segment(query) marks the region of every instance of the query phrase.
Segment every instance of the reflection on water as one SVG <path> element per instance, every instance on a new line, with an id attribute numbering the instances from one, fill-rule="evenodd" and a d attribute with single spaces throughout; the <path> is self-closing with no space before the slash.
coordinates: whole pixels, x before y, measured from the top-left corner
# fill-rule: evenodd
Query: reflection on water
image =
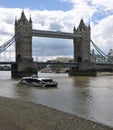
<path id="1" fill-rule="evenodd" d="M 66 74 L 55 74 L 39 73 L 40 78 L 41 77 L 50 77 L 56 79 L 58 82 L 58 87 L 56 88 L 40 88 L 23 85 L 18 84 L 19 79 L 12 79 L 10 73 L 10 72 L 5 71 L 1 71 L 0 74 L 0 95 L 3 96 L 18 99 L 25 100 L 33 102 L 38 103 L 52 107 L 66 112 L 80 116 L 84 118 L 85 118 L 99 122 L 113 127 L 113 100 L 112 102 L 113 96 L 113 75 L 103 74 L 102 73 L 95 77 L 86 77 L 82 76 L 82 77 L 78 76 L 74 77 L 70 77 Z"/>

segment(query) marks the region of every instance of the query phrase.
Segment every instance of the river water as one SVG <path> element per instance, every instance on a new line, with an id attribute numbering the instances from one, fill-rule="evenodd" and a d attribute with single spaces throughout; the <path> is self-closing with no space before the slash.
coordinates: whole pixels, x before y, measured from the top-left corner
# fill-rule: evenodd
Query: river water
<path id="1" fill-rule="evenodd" d="M 69 74 L 63 74 L 43 73 L 39 73 L 39 77 L 49 77 L 55 79 L 58 83 L 58 87 L 56 88 L 44 88 L 32 87 L 18 84 L 18 83 L 20 79 L 13 79 L 12 80 L 10 71 L 0 71 L 0 96 L 23 100 L 37 103 L 45 105 L 62 111 L 76 115 L 83 118 L 91 120 L 113 127 L 113 74 L 105 73 L 100 73 L 98 76 L 94 77 L 89 77 L 81 76 L 71 77 L 67 75 Z"/>

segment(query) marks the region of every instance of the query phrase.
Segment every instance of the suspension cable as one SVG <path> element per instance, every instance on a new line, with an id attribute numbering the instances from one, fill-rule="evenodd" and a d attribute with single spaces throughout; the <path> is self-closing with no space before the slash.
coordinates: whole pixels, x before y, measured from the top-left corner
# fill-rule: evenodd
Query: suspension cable
<path id="1" fill-rule="evenodd" d="M 108 59 L 108 56 L 98 47 L 97 46 L 92 40 L 90 40 L 92 44 L 99 54 L 103 56 L 103 57 L 107 57 Z"/>
<path id="2" fill-rule="evenodd" d="M 3 52 L 15 42 L 15 38 L 18 36 L 14 35 L 11 39 L 6 42 L 1 46 L 0 47 L 0 53 L 2 53 Z"/>

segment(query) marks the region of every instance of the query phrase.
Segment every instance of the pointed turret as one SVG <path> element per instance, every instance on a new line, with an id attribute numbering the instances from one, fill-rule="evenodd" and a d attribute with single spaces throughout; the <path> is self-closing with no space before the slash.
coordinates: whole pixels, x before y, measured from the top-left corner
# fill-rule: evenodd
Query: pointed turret
<path id="1" fill-rule="evenodd" d="M 15 27 L 18 23 L 17 18 L 15 18 Z"/>
<path id="2" fill-rule="evenodd" d="M 27 21 L 28 23 L 28 21 L 24 13 L 24 9 L 21 14 L 20 22 L 21 21 Z"/>
<path id="3" fill-rule="evenodd" d="M 31 15 L 30 14 L 29 23 L 32 23 Z"/>
<path id="4" fill-rule="evenodd" d="M 77 30 L 81 31 L 86 29 L 84 28 L 86 27 L 84 23 L 84 21 L 85 20 L 81 19 L 80 23 L 77 29 Z"/>
<path id="5" fill-rule="evenodd" d="M 90 25 L 89 23 L 88 27 L 89 31 L 91 29 Z"/>
<path id="6" fill-rule="evenodd" d="M 74 25 L 73 32 L 74 33 L 76 33 L 76 27 Z"/>

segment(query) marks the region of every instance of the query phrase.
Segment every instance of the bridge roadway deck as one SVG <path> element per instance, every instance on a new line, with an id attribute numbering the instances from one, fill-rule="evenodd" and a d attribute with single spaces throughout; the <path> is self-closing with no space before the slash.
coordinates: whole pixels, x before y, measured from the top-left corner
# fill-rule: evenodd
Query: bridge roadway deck
<path id="1" fill-rule="evenodd" d="M 54 66 L 58 67 L 58 65 L 61 66 L 63 65 L 65 67 L 76 67 L 74 68 L 78 67 L 78 63 L 71 62 L 67 63 L 68 62 L 64 63 L 66 62 L 58 62 L 54 63 L 50 62 L 37 62 L 37 66 L 39 70 L 43 68 L 47 67 L 47 65 L 53 66 L 56 67 Z M 107 71 L 111 72 L 112 71 L 113 73 L 113 64 L 109 63 L 96 63 L 96 70 L 98 71 L 107 72 Z M 17 63 L 15 62 L 0 62 L 0 65 L 7 65 L 8 64 L 9 65 Z"/>
<path id="2" fill-rule="evenodd" d="M 77 67 L 79 65 L 77 63 L 69 62 L 70 63 L 64 62 L 34 62 L 37 63 L 38 68 L 41 69 L 47 67 L 47 65 L 54 66 L 62 65 L 66 67 L 73 67 L 71 66 Z M 16 62 L 0 62 L 0 65 L 7 65 L 16 64 Z"/>
<path id="3" fill-rule="evenodd" d="M 4 62 L 0 62 L 0 64 L 13 64 L 17 62 L 15 62 L 3 61 Z"/>
<path id="4" fill-rule="evenodd" d="M 81 38 L 82 36 L 80 34 L 70 33 L 58 31 L 52 31 L 38 30 L 32 30 L 32 36 L 42 37 L 55 38 L 69 39 Z"/>

